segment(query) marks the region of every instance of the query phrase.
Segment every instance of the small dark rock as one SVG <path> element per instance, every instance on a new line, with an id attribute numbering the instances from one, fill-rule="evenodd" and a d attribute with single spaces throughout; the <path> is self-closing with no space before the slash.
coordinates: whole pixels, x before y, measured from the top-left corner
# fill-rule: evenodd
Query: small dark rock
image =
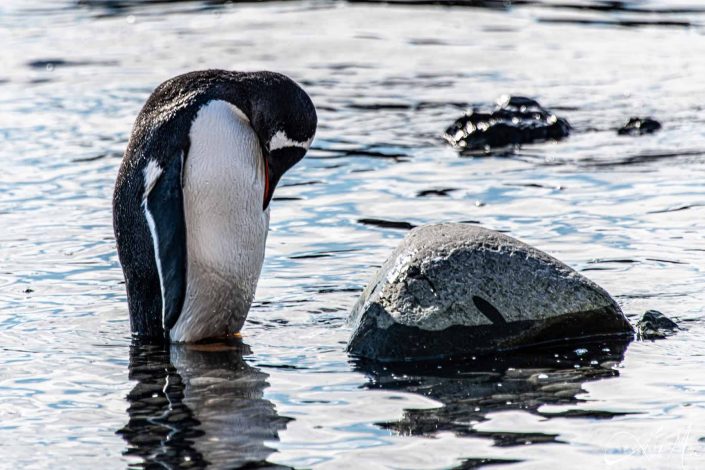
<path id="1" fill-rule="evenodd" d="M 617 131 L 619 135 L 626 135 L 635 136 L 654 133 L 661 129 L 662 125 L 657 121 L 650 117 L 645 118 L 633 117 L 629 119 L 628 123 Z"/>
<path id="2" fill-rule="evenodd" d="M 640 339 L 662 339 L 674 334 L 679 328 L 677 324 L 660 312 L 655 310 L 648 310 L 637 324 L 638 335 Z"/>
<path id="3" fill-rule="evenodd" d="M 493 149 L 503 148 L 536 142 L 551 140 L 561 140 L 569 135 L 571 127 L 567 120 L 559 117 L 542 107 L 539 103 L 532 99 L 524 97 L 513 96 L 503 98 L 499 100 L 494 110 L 490 112 L 483 112 L 475 110 L 455 121 L 444 133 L 444 137 L 453 147 L 464 153 L 489 152 Z"/>

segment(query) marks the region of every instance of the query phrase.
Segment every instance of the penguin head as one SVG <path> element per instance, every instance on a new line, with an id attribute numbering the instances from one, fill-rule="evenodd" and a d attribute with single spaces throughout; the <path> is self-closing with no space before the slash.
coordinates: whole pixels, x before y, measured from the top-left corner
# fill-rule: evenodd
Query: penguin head
<path id="1" fill-rule="evenodd" d="M 253 86 L 252 100 L 250 104 L 250 122 L 259 139 L 265 162 L 266 177 L 263 210 L 267 210 L 275 188 L 283 174 L 302 159 L 308 150 L 314 137 L 317 124 L 317 114 L 312 101 L 300 86 L 286 76 L 271 72 L 256 72 L 257 79 Z"/>

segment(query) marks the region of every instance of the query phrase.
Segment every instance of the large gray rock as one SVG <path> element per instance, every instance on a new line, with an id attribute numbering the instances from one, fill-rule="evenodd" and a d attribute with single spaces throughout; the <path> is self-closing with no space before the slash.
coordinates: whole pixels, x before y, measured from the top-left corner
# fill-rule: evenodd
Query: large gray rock
<path id="1" fill-rule="evenodd" d="M 542 343 L 609 335 L 633 335 L 633 329 L 614 300 L 602 288 L 559 261 L 543 252 L 501 233 L 465 224 L 442 224 L 425 226 L 412 230 L 384 264 L 362 294 L 349 317 L 354 330 L 348 345 L 348 351 L 357 356 L 383 361 L 400 361 L 412 359 L 442 359 L 515 349 Z"/>

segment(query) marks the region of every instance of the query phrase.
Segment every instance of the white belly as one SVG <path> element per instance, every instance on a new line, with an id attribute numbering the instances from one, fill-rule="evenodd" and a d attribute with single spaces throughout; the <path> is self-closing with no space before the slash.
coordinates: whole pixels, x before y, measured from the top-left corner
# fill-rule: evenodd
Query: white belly
<path id="1" fill-rule="evenodd" d="M 187 284 L 184 304 L 178 320 L 170 334 L 172 341 L 191 341 L 238 332 L 243 325 L 254 296 L 264 257 L 265 245 L 269 222 L 269 209 L 262 211 L 265 184 L 262 151 L 256 135 L 242 114 L 236 107 L 223 101 L 213 101 L 202 107 L 192 125 L 190 133 L 191 144 L 183 169 L 184 212 L 186 224 L 187 262 Z"/>

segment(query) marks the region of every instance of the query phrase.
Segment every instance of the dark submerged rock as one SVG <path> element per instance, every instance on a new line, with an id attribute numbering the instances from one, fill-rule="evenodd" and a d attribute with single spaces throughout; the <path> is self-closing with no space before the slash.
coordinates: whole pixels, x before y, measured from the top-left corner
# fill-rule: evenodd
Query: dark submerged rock
<path id="1" fill-rule="evenodd" d="M 614 300 L 600 287 L 551 256 L 506 235 L 478 227 L 461 224 L 442 224 L 425 226 L 412 230 L 381 268 L 360 297 L 349 318 L 354 329 L 347 350 L 356 356 L 384 362 L 398 362 L 408 360 L 440 360 L 513 350 L 544 343 L 561 342 L 567 339 L 633 334 L 633 329 Z"/>
<path id="2" fill-rule="evenodd" d="M 638 335 L 640 339 L 662 339 L 667 337 L 676 333 L 679 328 L 677 324 L 662 313 L 655 310 L 648 310 L 637 324 Z"/>
<path id="3" fill-rule="evenodd" d="M 531 443 L 560 441 L 559 435 L 539 433 L 529 430 L 483 430 L 481 426 L 467 425 L 486 421 L 493 413 L 517 410 L 544 418 L 573 417 L 596 419 L 610 419 L 630 412 L 601 410 L 570 406 L 548 409 L 544 405 L 569 405 L 581 401 L 577 396 L 584 392 L 584 383 L 618 377 L 620 370 L 614 366 L 623 361 L 629 339 L 625 337 L 608 337 L 595 342 L 575 343 L 561 347 L 540 348 L 499 355 L 471 358 L 467 361 L 440 364 L 412 362 L 389 364 L 363 360 L 354 361 L 354 368 L 367 376 L 366 388 L 399 391 L 421 395 L 441 403 L 439 407 L 418 409 L 406 408 L 402 416 L 391 421 L 378 424 L 399 434 L 434 437 L 441 433 L 451 432 L 460 437 L 476 437 L 492 439 L 497 446 L 520 445 Z"/>
<path id="4" fill-rule="evenodd" d="M 570 135 L 571 127 L 567 120 L 559 117 L 542 107 L 539 103 L 532 99 L 524 97 L 513 96 L 501 98 L 492 112 L 483 112 L 475 110 L 455 121 L 444 133 L 444 138 L 455 148 L 464 153 L 489 152 L 493 149 L 503 148 L 536 142 L 551 140 L 560 140 Z"/>
<path id="5" fill-rule="evenodd" d="M 626 135 L 635 136 L 654 133 L 661 129 L 662 125 L 657 121 L 650 117 L 643 118 L 635 117 L 631 117 L 626 125 L 617 130 L 618 135 Z"/>

